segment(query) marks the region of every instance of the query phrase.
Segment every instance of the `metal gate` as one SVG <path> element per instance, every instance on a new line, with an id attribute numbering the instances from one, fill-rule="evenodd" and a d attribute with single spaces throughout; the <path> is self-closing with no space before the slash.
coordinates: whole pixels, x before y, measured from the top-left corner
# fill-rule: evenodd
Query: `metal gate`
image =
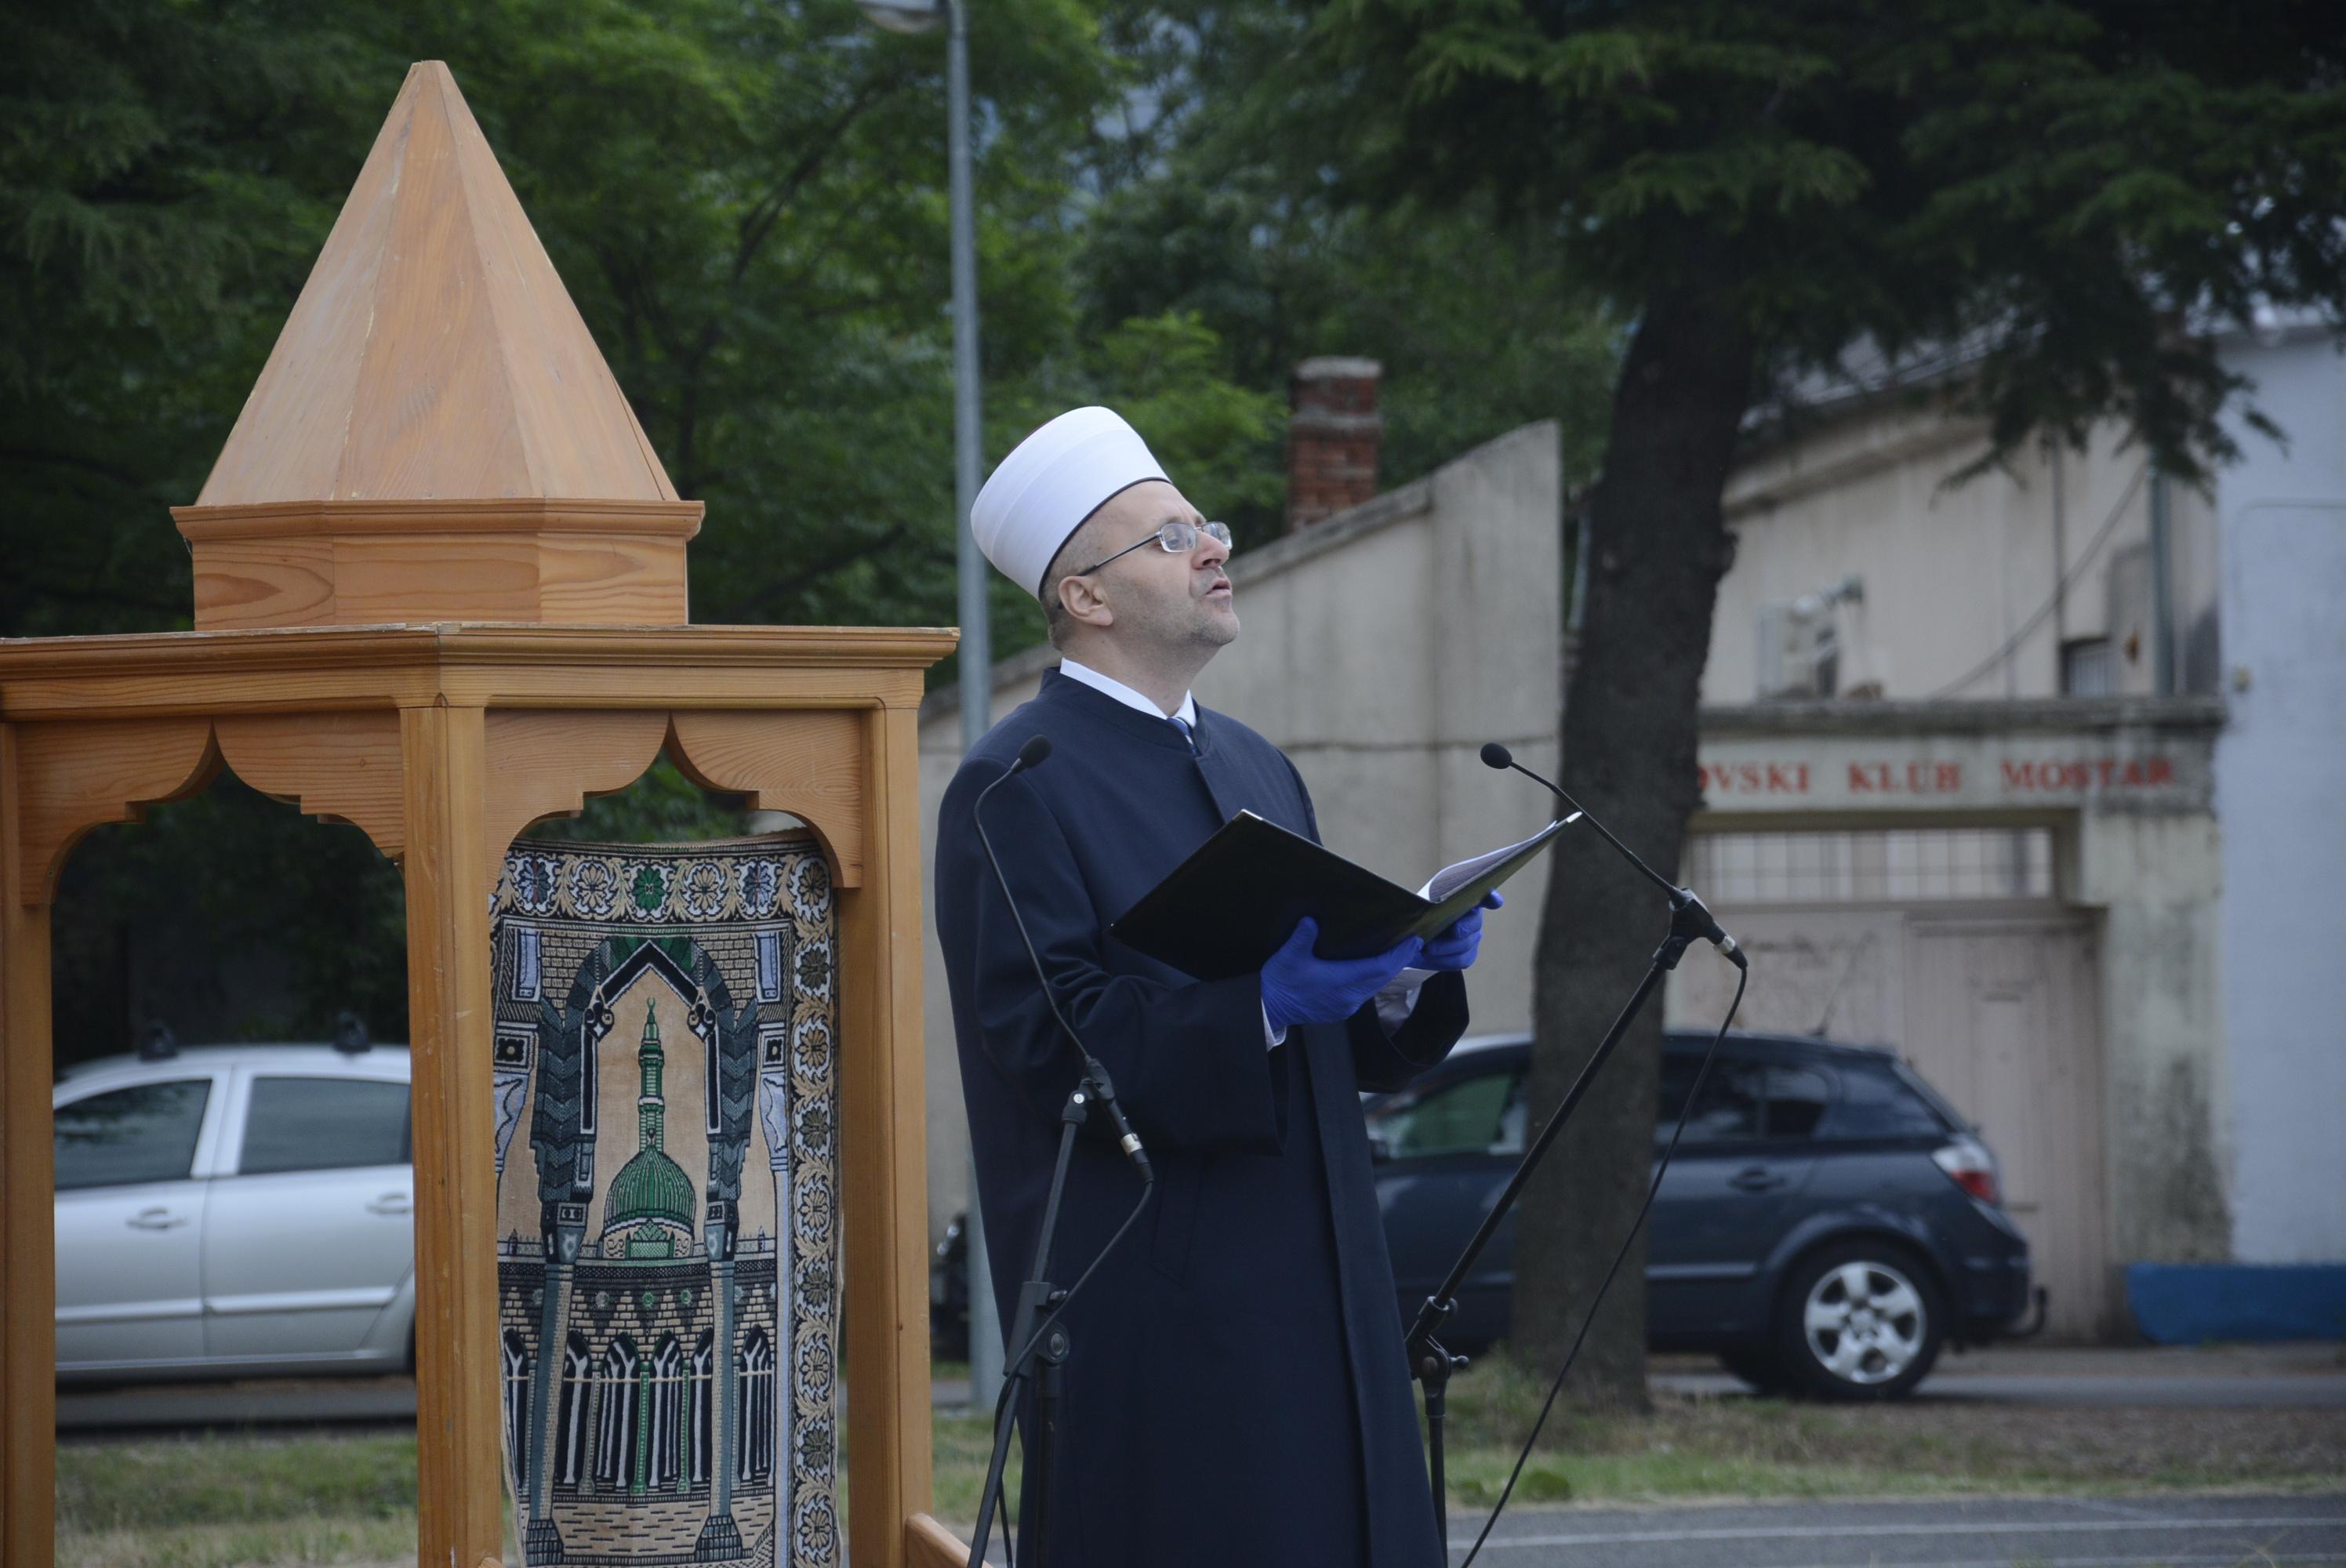
<path id="1" fill-rule="evenodd" d="M 2115 1327 L 2106 1237 L 2101 1047 L 2095 932 L 2083 916 L 1974 919 L 1912 918 L 1907 922 L 1904 1053 L 1916 1068 L 1976 1124 L 1998 1159 L 2006 1207 L 2030 1241 L 2035 1280 L 2051 1292 L 2045 1334 L 2061 1339 L 2107 1338 Z"/>

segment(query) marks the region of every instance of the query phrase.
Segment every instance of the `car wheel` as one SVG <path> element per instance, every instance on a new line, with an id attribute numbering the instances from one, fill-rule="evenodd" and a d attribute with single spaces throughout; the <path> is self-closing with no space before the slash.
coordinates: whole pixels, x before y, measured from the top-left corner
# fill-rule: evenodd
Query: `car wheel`
<path id="1" fill-rule="evenodd" d="M 1824 1248 L 1796 1268 L 1781 1297 L 1776 1346 L 1784 1369 L 1800 1390 L 1825 1399 L 1873 1402 L 1899 1399 L 1910 1393 L 1933 1366 L 1945 1339 L 1940 1294 L 1927 1271 L 1905 1250 L 1890 1244 L 1855 1241 Z"/>
<path id="2" fill-rule="evenodd" d="M 1772 1349 L 1751 1348 L 1720 1352 L 1719 1359 L 1729 1372 L 1762 1395 L 1780 1394 L 1786 1390 L 1788 1380 L 1780 1359 Z"/>

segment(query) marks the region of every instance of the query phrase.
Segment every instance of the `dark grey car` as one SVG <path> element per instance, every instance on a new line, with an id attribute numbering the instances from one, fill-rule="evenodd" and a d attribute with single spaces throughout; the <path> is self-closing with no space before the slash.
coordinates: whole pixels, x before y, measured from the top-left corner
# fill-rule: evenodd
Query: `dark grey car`
<path id="1" fill-rule="evenodd" d="M 1649 1342 L 1658 1349 L 1712 1351 L 1754 1385 L 1851 1399 L 1901 1398 L 1923 1378 L 1945 1343 L 1981 1344 L 2010 1329 L 2028 1301 L 2028 1246 L 1999 1205 L 1993 1157 L 1952 1107 L 1889 1052 L 1800 1037 L 1730 1033 L 1704 1084 L 1652 1212 L 1647 1271 Z M 1405 1320 L 1437 1285 L 1524 1150 L 1527 1036 L 1470 1040 L 1419 1084 L 1367 1103 L 1382 1216 Z M 1467 1283 L 1448 1338 L 1461 1348 L 1504 1339 L 1514 1276 L 1514 1222 L 1509 1218 Z M 1673 1032 L 1666 1037 L 1657 1126 L 1657 1154 L 1684 1105 L 1709 1036 Z"/>

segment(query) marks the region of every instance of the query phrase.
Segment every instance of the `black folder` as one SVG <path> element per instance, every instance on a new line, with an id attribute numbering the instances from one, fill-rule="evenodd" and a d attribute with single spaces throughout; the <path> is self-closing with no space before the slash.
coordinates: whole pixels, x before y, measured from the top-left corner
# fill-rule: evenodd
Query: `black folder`
<path id="1" fill-rule="evenodd" d="M 1443 870 L 1430 885 L 1432 899 L 1401 887 L 1325 848 L 1250 812 L 1239 812 L 1109 927 L 1116 940 L 1204 982 L 1258 972 L 1306 915 L 1319 922 L 1315 952 L 1329 958 L 1359 957 L 1384 952 L 1412 934 L 1431 938 L 1448 927 L 1544 850 L 1578 813 L 1552 822 L 1532 838 Z"/>

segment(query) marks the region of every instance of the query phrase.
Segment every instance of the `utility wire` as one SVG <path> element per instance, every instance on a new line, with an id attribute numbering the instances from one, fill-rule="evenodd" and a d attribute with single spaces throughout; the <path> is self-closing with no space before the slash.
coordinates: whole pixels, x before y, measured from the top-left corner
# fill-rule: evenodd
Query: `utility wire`
<path id="1" fill-rule="evenodd" d="M 1929 694 L 1924 700 L 1944 699 L 1966 688 L 2003 664 L 2052 612 L 2076 581 L 2117 524 L 2150 469 L 2147 459 L 2135 474 L 2106 520 L 2082 551 L 2074 565 L 2063 575 L 2050 597 L 1992 654 L 1959 679 Z"/>

